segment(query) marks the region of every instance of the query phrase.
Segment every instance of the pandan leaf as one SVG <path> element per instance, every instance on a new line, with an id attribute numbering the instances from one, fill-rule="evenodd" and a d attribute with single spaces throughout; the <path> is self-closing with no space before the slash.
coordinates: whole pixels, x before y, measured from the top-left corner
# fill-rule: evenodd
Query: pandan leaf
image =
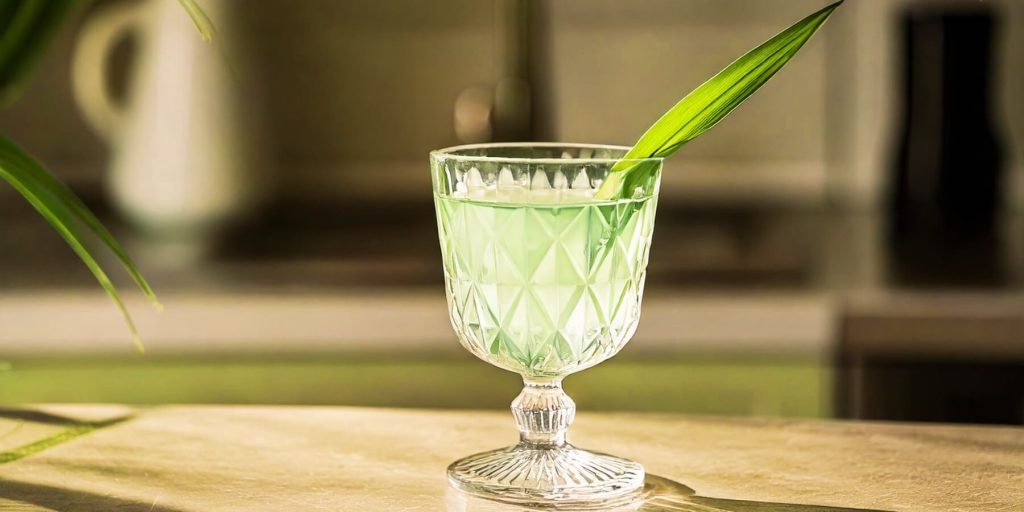
<path id="1" fill-rule="evenodd" d="M 612 199 L 632 196 L 635 189 L 651 176 L 651 171 L 658 167 L 644 162 L 637 163 L 635 159 L 667 157 L 684 145 L 712 128 L 761 87 L 785 65 L 818 30 L 840 4 L 841 0 L 808 16 L 744 55 L 686 96 L 660 118 L 613 168 L 595 196 L 601 199 Z"/>

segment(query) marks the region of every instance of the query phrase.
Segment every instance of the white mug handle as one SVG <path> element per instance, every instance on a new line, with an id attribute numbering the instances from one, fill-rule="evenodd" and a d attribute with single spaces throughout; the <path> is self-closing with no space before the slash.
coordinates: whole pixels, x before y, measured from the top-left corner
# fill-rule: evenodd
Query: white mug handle
<path id="1" fill-rule="evenodd" d="M 126 106 L 116 101 L 110 94 L 107 81 L 110 51 L 117 42 L 133 31 L 137 33 L 143 29 L 143 2 L 113 4 L 95 13 L 82 28 L 75 46 L 72 62 L 72 81 L 74 97 L 78 106 L 95 131 L 109 142 L 113 142 L 116 138 L 118 130 L 125 115 Z"/>

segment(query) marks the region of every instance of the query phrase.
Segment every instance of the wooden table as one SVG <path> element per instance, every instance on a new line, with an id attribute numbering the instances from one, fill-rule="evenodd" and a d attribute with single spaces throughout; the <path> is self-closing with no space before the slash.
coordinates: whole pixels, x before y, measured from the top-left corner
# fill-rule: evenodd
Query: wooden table
<path id="1" fill-rule="evenodd" d="M 465 498 L 448 489 L 444 467 L 456 457 L 514 442 L 514 427 L 507 413 L 311 407 L 210 407 L 176 406 L 142 409 L 108 406 L 49 407 L 3 411 L 0 430 L 0 510 L 200 512 L 239 511 L 497 511 L 514 509 L 481 500 Z M 573 442 L 642 461 L 649 473 L 645 503 L 624 510 L 665 511 L 824 511 L 833 510 L 1024 511 L 1024 428 L 747 419 L 626 414 L 581 414 L 570 431 Z"/>

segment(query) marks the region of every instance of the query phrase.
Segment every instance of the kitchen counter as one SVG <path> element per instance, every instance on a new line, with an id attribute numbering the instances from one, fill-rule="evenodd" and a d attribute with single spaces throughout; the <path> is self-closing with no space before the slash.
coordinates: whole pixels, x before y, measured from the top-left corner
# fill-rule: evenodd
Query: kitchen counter
<path id="1" fill-rule="evenodd" d="M 113 406 L 48 407 L 3 411 L 0 431 L 21 423 L 18 434 L 0 439 L 0 508 L 31 512 L 53 510 L 68 512 L 107 510 L 164 512 L 279 511 L 385 511 L 500 511 L 517 509 L 460 495 L 447 487 L 444 467 L 458 457 L 514 442 L 515 429 L 508 413 L 315 407 L 212 407 L 180 406 L 140 409 Z M 936 511 L 1011 511 L 1024 502 L 1024 428 L 848 422 L 795 421 L 629 414 L 598 414 L 582 411 L 570 432 L 573 443 L 639 460 L 649 473 L 643 502 L 620 510 L 667 511 Z"/>
<path id="2" fill-rule="evenodd" d="M 137 295 L 128 300 L 150 356 L 309 354 L 387 355 L 410 354 L 447 356 L 464 353 L 449 322 L 443 287 L 434 289 L 410 290 L 340 290 L 334 293 L 299 291 L 272 293 L 240 292 L 170 293 L 160 296 L 166 310 L 159 314 Z M 653 355 L 690 354 L 695 352 L 734 353 L 759 353 L 819 358 L 826 356 L 834 323 L 832 300 L 816 294 L 772 293 L 742 296 L 723 294 L 648 294 L 644 300 L 641 326 L 629 346 L 639 354 Z M 116 309 L 102 293 L 41 291 L 0 292 L 0 353 L 9 358 L 132 355 L 135 350 Z"/>

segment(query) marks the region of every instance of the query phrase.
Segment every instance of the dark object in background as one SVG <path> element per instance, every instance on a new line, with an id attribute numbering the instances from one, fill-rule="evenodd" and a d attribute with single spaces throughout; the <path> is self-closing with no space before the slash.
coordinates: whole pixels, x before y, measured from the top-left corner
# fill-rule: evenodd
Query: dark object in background
<path id="1" fill-rule="evenodd" d="M 889 357 L 879 355 L 860 358 L 857 365 L 843 369 L 853 374 L 851 380 L 857 387 L 850 388 L 841 408 L 837 408 L 840 417 L 847 419 L 897 421 L 987 424 L 1024 425 L 1024 407 L 1019 390 L 1024 382 L 1024 364 L 993 361 L 982 364 L 942 359 L 925 360 L 908 356 Z"/>
<path id="2" fill-rule="evenodd" d="M 896 285 L 920 286 L 994 285 L 1003 281 L 998 225 L 1003 174 L 1000 146 L 992 114 L 994 62 L 997 15 L 988 4 L 912 6 L 903 19 L 904 55 L 904 125 L 897 151 L 890 200 L 890 242 L 892 279 Z"/>
<path id="3" fill-rule="evenodd" d="M 900 421 L 929 421 L 953 423 L 983 423 L 1024 425 L 1024 302 L 1020 298 L 985 294 L 942 294 L 926 293 L 847 300 L 843 308 L 836 362 L 835 403 L 837 417 L 849 419 Z"/>

